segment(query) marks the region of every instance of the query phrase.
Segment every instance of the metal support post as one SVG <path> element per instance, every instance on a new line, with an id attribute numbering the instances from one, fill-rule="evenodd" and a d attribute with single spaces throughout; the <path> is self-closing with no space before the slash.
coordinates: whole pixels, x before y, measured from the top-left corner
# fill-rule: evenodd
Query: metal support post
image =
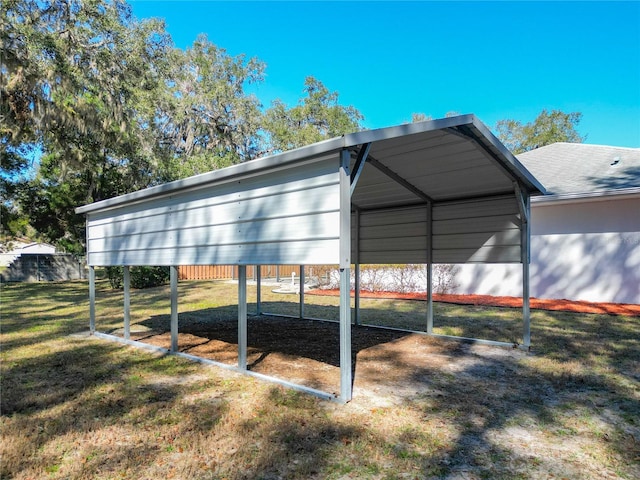
<path id="1" fill-rule="evenodd" d="M 355 325 L 360 325 L 360 251 L 360 210 L 355 210 L 355 247 L 354 270 L 354 318 L 353 320 Z"/>
<path id="2" fill-rule="evenodd" d="M 171 346 L 170 351 L 174 352 L 178 351 L 178 266 L 170 266 L 170 289 L 171 317 L 170 323 L 171 333 Z"/>
<path id="3" fill-rule="evenodd" d="M 522 245 L 523 289 L 522 295 L 523 301 L 523 343 L 526 348 L 530 347 L 531 340 L 530 323 L 530 220 L 530 199 L 528 194 L 524 199 L 526 218 L 523 224 Z"/>
<path id="4" fill-rule="evenodd" d="M 350 401 L 352 397 L 352 385 L 353 377 L 352 368 L 351 347 L 350 290 L 350 268 L 340 268 L 340 370 L 341 374 L 340 387 L 340 400 L 344 402 Z"/>
<path id="5" fill-rule="evenodd" d="M 351 331 L 350 280 L 351 248 L 351 199 L 349 166 L 350 162 L 350 152 L 345 149 L 341 151 L 340 160 L 340 243 L 339 251 L 340 289 L 340 401 L 347 402 L 351 400 L 353 385 Z"/>
<path id="6" fill-rule="evenodd" d="M 354 324 L 359 326 L 360 322 L 360 264 L 356 263 L 354 266 Z"/>
<path id="7" fill-rule="evenodd" d="M 299 266 L 300 271 L 300 275 L 299 296 L 299 318 L 302 319 L 304 318 L 304 295 L 305 273 L 305 268 L 303 264 Z"/>
<path id="8" fill-rule="evenodd" d="M 432 272 L 433 268 L 431 262 L 426 265 L 427 271 L 427 331 L 428 335 L 433 333 L 433 289 L 432 282 L 433 284 Z"/>
<path id="9" fill-rule="evenodd" d="M 261 266 L 257 264 L 256 269 L 256 276 L 255 274 L 256 282 L 256 315 L 262 315 L 261 300 Z"/>
<path id="10" fill-rule="evenodd" d="M 96 314 L 95 281 L 95 267 L 90 265 L 89 270 L 89 302 L 90 324 L 90 332 L 91 334 L 95 333 L 96 328 L 95 325 Z"/>
<path id="11" fill-rule="evenodd" d="M 432 335 L 433 331 L 433 252 L 433 237 L 432 239 L 433 213 L 432 202 L 427 203 L 427 216 L 426 220 L 427 228 L 427 246 L 426 244 L 427 252 L 427 311 L 427 333 Z"/>
<path id="12" fill-rule="evenodd" d="M 242 370 L 247 370 L 247 284 L 246 265 L 239 265 L 238 268 L 238 368 Z"/>
<path id="13" fill-rule="evenodd" d="M 123 276 L 124 298 L 124 338 L 128 340 L 130 337 L 130 266 L 123 266 Z"/>

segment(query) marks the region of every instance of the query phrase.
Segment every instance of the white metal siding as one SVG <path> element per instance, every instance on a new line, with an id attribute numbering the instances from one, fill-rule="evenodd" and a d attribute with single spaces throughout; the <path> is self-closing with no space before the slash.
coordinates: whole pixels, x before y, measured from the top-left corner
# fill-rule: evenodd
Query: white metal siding
<path id="1" fill-rule="evenodd" d="M 480 200 L 454 202 L 433 206 L 433 263 L 475 263 L 479 262 L 494 263 L 520 263 L 520 220 L 515 197 L 503 196 Z M 428 230 L 426 205 L 366 212 L 360 214 L 360 263 L 426 263 L 427 259 L 426 247 Z"/>
<path id="2" fill-rule="evenodd" d="M 337 263 L 339 239 L 339 183 L 337 154 L 320 160 L 290 168 L 234 179 L 225 183 L 183 192 L 88 215 L 88 247 L 90 265 L 148 265 L 279 264 Z"/>

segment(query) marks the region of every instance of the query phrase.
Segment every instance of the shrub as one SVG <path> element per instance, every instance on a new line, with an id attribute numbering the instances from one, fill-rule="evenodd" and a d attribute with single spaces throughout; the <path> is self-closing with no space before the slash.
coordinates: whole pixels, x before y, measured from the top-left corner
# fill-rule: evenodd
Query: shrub
<path id="1" fill-rule="evenodd" d="M 118 289 L 122 288 L 123 284 L 123 267 L 119 266 L 109 266 L 105 268 L 106 274 L 112 289 Z"/>
<path id="2" fill-rule="evenodd" d="M 165 266 L 139 266 L 130 268 L 130 279 L 132 288 L 140 289 L 153 287 L 163 285 L 168 282 L 170 275 L 170 268 Z M 106 267 L 107 276 L 110 284 L 113 289 L 120 289 L 123 285 L 123 267 L 120 266 Z"/>
<path id="3" fill-rule="evenodd" d="M 434 293 L 445 294 L 450 293 L 460 285 L 456 282 L 456 274 L 459 269 L 456 265 L 448 264 L 435 264 L 433 267 L 433 289 Z"/>

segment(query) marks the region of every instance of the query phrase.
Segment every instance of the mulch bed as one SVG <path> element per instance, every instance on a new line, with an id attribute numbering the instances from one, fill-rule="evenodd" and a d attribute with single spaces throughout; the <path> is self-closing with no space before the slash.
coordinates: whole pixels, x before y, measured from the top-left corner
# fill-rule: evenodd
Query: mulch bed
<path id="1" fill-rule="evenodd" d="M 640 305 L 634 304 L 602 303 L 595 303 L 583 301 L 574 301 L 563 299 L 540 299 L 532 297 L 530 301 L 530 308 L 534 309 L 583 313 L 635 316 L 640 316 Z M 433 294 L 433 300 L 437 302 L 470 305 L 475 305 L 522 308 L 522 297 L 479 295 Z M 384 298 L 426 301 L 426 293 L 374 292 L 361 291 L 360 298 Z M 329 295 L 336 296 L 340 294 L 338 289 L 315 289 L 304 293 L 312 295 Z"/>

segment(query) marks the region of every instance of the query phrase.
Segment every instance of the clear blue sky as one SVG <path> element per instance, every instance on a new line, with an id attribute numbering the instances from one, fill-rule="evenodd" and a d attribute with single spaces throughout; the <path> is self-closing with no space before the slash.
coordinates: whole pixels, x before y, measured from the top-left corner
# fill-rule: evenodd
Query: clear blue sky
<path id="1" fill-rule="evenodd" d="M 341 104 L 355 106 L 364 116 L 365 128 L 385 127 L 410 120 L 412 113 L 424 113 L 438 119 L 451 111 L 475 114 L 491 128 L 499 119 L 512 118 L 524 122 L 532 121 L 543 108 L 583 112 L 579 130 L 588 143 L 640 148 L 640 1 L 631 2 L 313 2 L 279 2 L 157 1 L 129 0 L 137 18 L 163 17 L 175 43 L 180 49 L 189 46 L 199 33 L 207 33 L 208 39 L 234 56 L 241 54 L 260 59 L 266 64 L 266 78 L 254 91 L 266 107 L 277 97 L 292 107 L 302 95 L 304 78 L 312 74 L 331 90 L 339 92 Z"/>

